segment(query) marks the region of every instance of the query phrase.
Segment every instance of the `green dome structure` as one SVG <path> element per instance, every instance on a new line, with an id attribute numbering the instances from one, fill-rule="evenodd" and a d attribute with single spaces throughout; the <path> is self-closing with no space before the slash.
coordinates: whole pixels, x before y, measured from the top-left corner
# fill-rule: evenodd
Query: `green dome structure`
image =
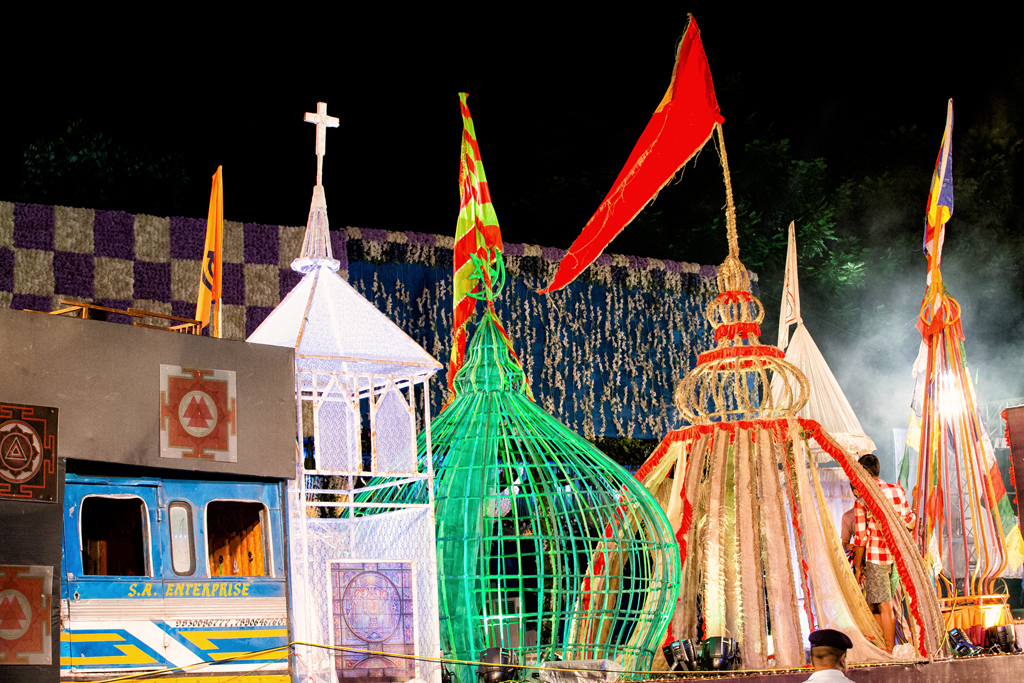
<path id="1" fill-rule="evenodd" d="M 671 526 L 656 499 L 630 474 L 536 405 L 529 397 L 523 368 L 510 351 L 492 307 L 488 307 L 467 349 L 466 362 L 454 379 L 456 397 L 431 425 L 434 464 L 438 571 L 442 647 L 446 657 L 477 662 L 485 648 L 502 647 L 517 651 L 520 663 L 541 665 L 552 660 L 611 659 L 628 671 L 649 670 L 677 602 L 680 574 L 679 550 Z M 425 486 L 413 484 L 400 493 L 371 492 L 374 502 L 398 502 L 398 496 L 426 502 Z M 460 680 L 473 681 L 474 673 L 466 665 Z M 425 457 L 425 437 L 419 435 L 419 458 Z"/>

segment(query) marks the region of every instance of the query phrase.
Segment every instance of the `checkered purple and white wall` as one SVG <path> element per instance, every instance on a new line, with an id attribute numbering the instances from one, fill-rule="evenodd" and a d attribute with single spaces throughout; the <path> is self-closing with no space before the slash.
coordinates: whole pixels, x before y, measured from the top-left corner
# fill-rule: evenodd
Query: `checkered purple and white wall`
<path id="1" fill-rule="evenodd" d="M 194 317 L 206 226 L 206 219 L 137 215 L 121 212 L 31 204 L 0 202 L 0 306 L 46 311 L 60 307 L 60 299 L 84 301 L 121 309 L 132 307 L 185 317 Z M 289 266 L 300 251 L 305 228 L 226 221 L 224 238 L 223 319 L 225 337 L 244 340 L 301 278 Z M 345 231 L 331 232 L 335 254 L 346 268 Z"/>

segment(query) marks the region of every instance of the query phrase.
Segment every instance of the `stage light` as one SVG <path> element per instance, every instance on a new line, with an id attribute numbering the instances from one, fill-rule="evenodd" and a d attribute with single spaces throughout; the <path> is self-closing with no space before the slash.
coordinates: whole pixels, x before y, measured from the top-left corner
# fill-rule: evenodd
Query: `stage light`
<path id="1" fill-rule="evenodd" d="M 700 660 L 701 668 L 708 671 L 731 670 L 737 662 L 738 649 L 736 641 L 732 638 L 718 637 L 705 639 L 702 644 Z"/>
<path id="2" fill-rule="evenodd" d="M 981 653 L 982 648 L 972 643 L 968 636 L 960 629 L 956 628 L 949 631 L 947 635 L 947 639 L 951 650 L 956 657 L 964 657 L 973 656 Z"/>
<path id="3" fill-rule="evenodd" d="M 986 631 L 988 641 L 991 645 L 994 651 L 1005 653 L 1014 653 L 1019 652 L 1016 642 L 1015 631 L 1013 625 L 1001 625 L 988 628 Z"/>
<path id="4" fill-rule="evenodd" d="M 477 669 L 479 683 L 504 683 L 510 681 L 519 681 L 523 670 L 516 666 L 519 662 L 515 651 L 509 649 L 495 648 L 489 648 L 481 653 L 481 660 L 484 665 Z"/>
<path id="5" fill-rule="evenodd" d="M 692 640 L 689 639 L 677 640 L 662 648 L 667 662 L 670 666 L 670 671 L 692 671 L 696 670 L 697 658 L 697 649 Z"/>
<path id="6" fill-rule="evenodd" d="M 945 420 L 951 420 L 963 414 L 966 409 L 964 404 L 963 391 L 959 385 L 958 379 L 954 373 L 948 371 L 939 375 L 937 391 L 939 415 Z"/>
<path id="7" fill-rule="evenodd" d="M 1004 614 L 1004 606 L 1001 604 L 982 606 L 981 610 L 983 618 L 983 626 L 987 629 L 999 625 L 1000 621 L 1002 621 Z"/>

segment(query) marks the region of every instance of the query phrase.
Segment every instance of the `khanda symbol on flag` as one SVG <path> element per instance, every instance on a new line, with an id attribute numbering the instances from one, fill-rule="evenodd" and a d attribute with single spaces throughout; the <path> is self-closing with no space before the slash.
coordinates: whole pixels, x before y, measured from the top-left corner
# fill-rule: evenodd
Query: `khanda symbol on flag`
<path id="1" fill-rule="evenodd" d="M 519 362 L 507 333 L 494 312 L 493 299 L 501 292 L 505 279 L 505 272 L 502 258 L 503 246 L 500 229 L 491 199 L 473 123 L 467 103 L 467 93 L 459 93 L 463 125 L 459 178 L 460 194 L 460 210 L 457 224 L 453 257 L 453 343 L 446 381 L 452 398 L 455 392 L 454 378 L 464 363 L 467 338 L 466 327 L 475 313 L 477 300 L 487 300 L 487 314 L 492 316 L 513 358 Z"/>
<path id="2" fill-rule="evenodd" d="M 195 319 L 201 322 L 201 328 L 211 324 L 211 305 L 213 309 L 212 320 L 213 324 L 212 336 L 220 338 L 221 334 L 220 316 L 221 312 L 222 266 L 223 242 L 223 200 L 222 167 L 220 165 L 213 176 L 206 235 Z"/>

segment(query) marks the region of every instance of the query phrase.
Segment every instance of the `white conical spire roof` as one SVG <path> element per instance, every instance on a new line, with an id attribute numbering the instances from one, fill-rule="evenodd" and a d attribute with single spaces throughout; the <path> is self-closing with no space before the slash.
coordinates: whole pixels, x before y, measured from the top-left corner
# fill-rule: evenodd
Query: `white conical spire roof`
<path id="1" fill-rule="evenodd" d="M 297 369 L 324 370 L 342 370 L 358 373 L 414 375 L 432 374 L 443 366 L 327 265 L 322 263 L 314 266 L 248 338 L 250 342 L 295 348 Z"/>
<path id="2" fill-rule="evenodd" d="M 324 146 L 322 128 L 331 125 L 331 118 L 326 116 L 326 105 L 320 102 L 317 115 L 307 114 L 307 120 L 317 124 L 318 181 L 314 189 L 302 251 L 292 265 L 293 270 L 305 274 L 303 278 L 248 338 L 249 342 L 290 347 L 295 350 L 297 371 L 306 370 L 342 371 L 367 375 L 401 375 L 407 377 L 433 374 L 443 366 L 400 328 L 338 275 L 339 262 L 333 258 L 330 240 L 325 192 L 320 180 Z"/>
<path id="3" fill-rule="evenodd" d="M 330 240 L 325 191 L 323 186 L 318 184 L 314 188 L 306 230 L 301 251 L 299 257 L 292 262 L 291 266 L 293 270 L 304 274 L 312 272 L 315 267 L 321 265 L 328 267 L 331 271 L 338 271 L 340 267 L 340 262 L 334 259 Z"/>

